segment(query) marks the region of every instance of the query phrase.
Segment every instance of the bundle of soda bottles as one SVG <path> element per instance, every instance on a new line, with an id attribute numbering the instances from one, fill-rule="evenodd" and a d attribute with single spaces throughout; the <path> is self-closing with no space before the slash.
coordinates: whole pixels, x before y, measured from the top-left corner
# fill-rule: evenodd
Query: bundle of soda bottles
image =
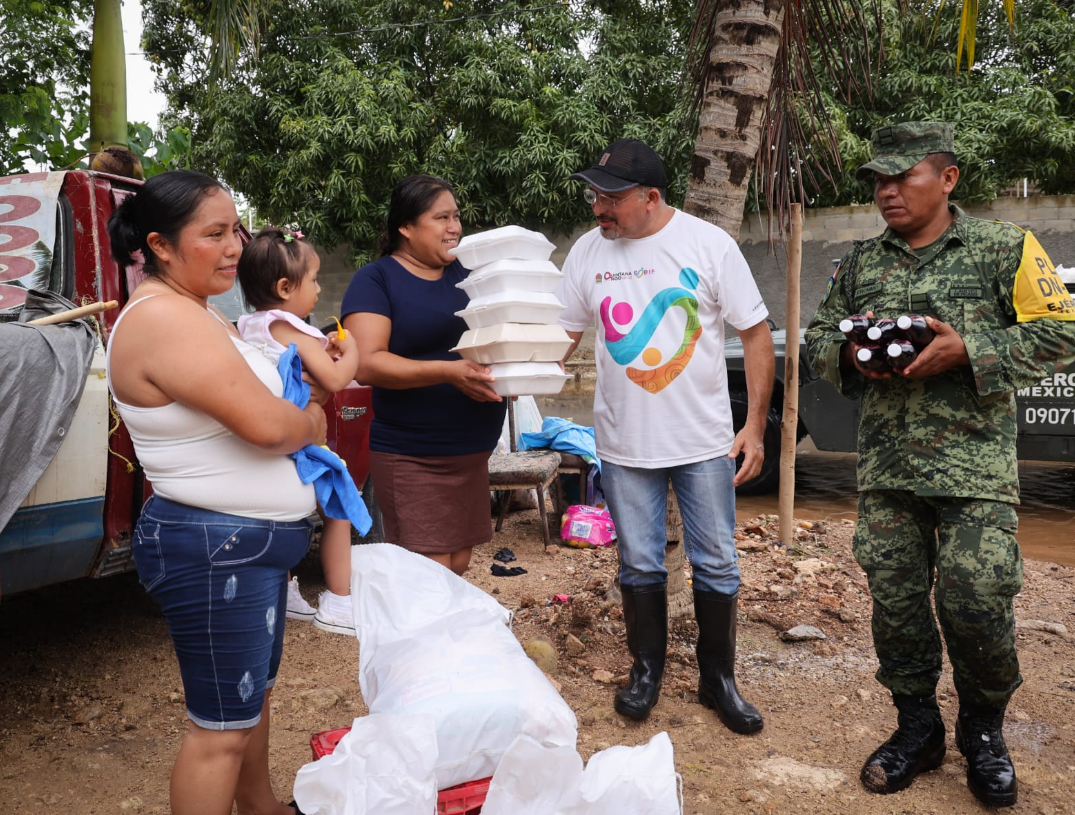
<path id="1" fill-rule="evenodd" d="M 902 370 L 915 360 L 922 349 L 932 341 L 934 334 L 923 316 L 912 314 L 903 315 L 894 319 L 888 318 L 873 319 L 857 313 L 848 317 L 840 322 L 839 329 L 851 342 L 859 346 L 856 352 L 856 358 L 860 367 L 866 370 L 882 372 L 889 369 Z"/>

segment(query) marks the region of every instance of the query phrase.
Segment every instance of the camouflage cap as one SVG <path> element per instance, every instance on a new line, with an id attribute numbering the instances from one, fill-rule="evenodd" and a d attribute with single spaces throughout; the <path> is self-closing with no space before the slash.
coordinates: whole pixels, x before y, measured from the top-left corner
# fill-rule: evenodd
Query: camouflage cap
<path id="1" fill-rule="evenodd" d="M 954 131 L 951 124 L 940 122 L 907 122 L 879 128 L 873 131 L 871 139 L 874 153 L 874 159 L 858 168 L 855 175 L 860 181 L 868 179 L 872 173 L 877 172 L 887 175 L 898 175 L 914 166 L 930 154 L 947 152 L 954 153 Z"/>

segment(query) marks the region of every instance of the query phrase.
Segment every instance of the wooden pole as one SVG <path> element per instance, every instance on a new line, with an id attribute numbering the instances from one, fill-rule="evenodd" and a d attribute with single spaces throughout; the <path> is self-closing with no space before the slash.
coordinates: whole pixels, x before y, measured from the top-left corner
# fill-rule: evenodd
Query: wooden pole
<path id="1" fill-rule="evenodd" d="M 799 353 L 800 349 L 800 283 L 802 248 L 802 204 L 795 203 L 790 206 L 791 238 L 787 250 L 786 281 L 786 325 L 784 396 L 781 445 L 779 495 L 778 507 L 780 540 L 788 547 L 794 540 L 795 451 L 797 442 Z"/>
<path id="2" fill-rule="evenodd" d="M 29 321 L 27 324 L 34 325 L 48 325 L 71 321 L 118 307 L 118 301 L 112 301 L 92 303 L 81 307 L 49 315 Z"/>

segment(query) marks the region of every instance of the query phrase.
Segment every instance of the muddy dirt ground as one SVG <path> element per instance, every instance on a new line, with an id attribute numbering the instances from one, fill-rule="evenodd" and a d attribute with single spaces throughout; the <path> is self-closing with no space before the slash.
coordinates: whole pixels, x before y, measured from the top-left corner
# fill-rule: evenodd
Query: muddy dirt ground
<path id="1" fill-rule="evenodd" d="M 478 549 L 467 577 L 516 611 L 514 630 L 521 641 L 542 636 L 555 645 L 558 661 L 553 677 L 579 719 L 579 750 L 584 759 L 610 745 L 640 745 L 662 729 L 671 735 L 687 813 L 971 813 L 984 811 L 965 787 L 965 766 L 951 736 L 957 705 L 949 669 L 940 680 L 940 699 L 950 747 L 943 766 L 895 796 L 874 796 L 861 789 L 857 774 L 864 758 L 895 726 L 889 697 L 875 680 L 866 581 L 850 555 L 851 522 L 840 520 L 800 529 L 791 547 L 773 547 L 774 518 L 761 517 L 739 527 L 742 573 L 738 673 L 740 688 L 765 714 L 765 731 L 750 737 L 735 736 L 695 700 L 694 625 L 691 615 L 675 618 L 670 633 L 669 662 L 662 698 L 647 723 L 626 722 L 612 711 L 612 694 L 629 668 L 619 605 L 607 596 L 616 566 L 615 551 L 554 546 L 543 552 L 535 510 L 512 514 L 492 544 Z M 8 813 L 167 813 L 168 775 L 186 725 L 179 674 L 163 620 L 132 574 L 105 580 L 82 582 L 5 599 L 0 606 L 0 802 Z M 1010 706 L 1005 734 L 1020 777 L 1020 799 L 1012 813 L 1075 813 L 1075 569 L 1030 560 L 1016 606 L 1024 683 Z M 310 734 L 348 724 L 365 710 L 357 682 L 357 643 L 289 620 L 284 659 L 273 701 L 271 760 L 277 795 L 288 801 L 295 772 L 310 759 Z M 502 546 L 512 547 L 527 575 L 492 577 L 492 555 Z M 317 558 L 311 554 L 296 570 L 306 596 L 312 601 L 323 586 Z M 826 640 L 786 644 L 779 635 L 797 624 L 817 626 Z M 546 605 L 555 594 L 572 594 L 569 606 Z"/>

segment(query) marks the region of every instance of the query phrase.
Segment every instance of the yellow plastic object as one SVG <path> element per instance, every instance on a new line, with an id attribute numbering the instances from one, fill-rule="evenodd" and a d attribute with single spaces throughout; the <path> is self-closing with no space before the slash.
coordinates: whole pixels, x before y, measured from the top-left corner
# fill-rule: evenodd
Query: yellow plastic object
<path id="1" fill-rule="evenodd" d="M 338 318 L 334 317 L 333 318 L 337 325 L 338 331 L 338 338 L 342 340 L 347 338 L 347 334 L 343 327 Z"/>
<path id="2" fill-rule="evenodd" d="M 328 452 L 333 452 L 330 447 L 326 444 L 327 445 L 318 445 L 323 449 L 330 451 Z M 344 461 L 341 456 L 340 460 L 346 467 L 347 463 L 345 459 Z M 337 457 L 339 457 L 338 455 L 337 453 Z"/>

